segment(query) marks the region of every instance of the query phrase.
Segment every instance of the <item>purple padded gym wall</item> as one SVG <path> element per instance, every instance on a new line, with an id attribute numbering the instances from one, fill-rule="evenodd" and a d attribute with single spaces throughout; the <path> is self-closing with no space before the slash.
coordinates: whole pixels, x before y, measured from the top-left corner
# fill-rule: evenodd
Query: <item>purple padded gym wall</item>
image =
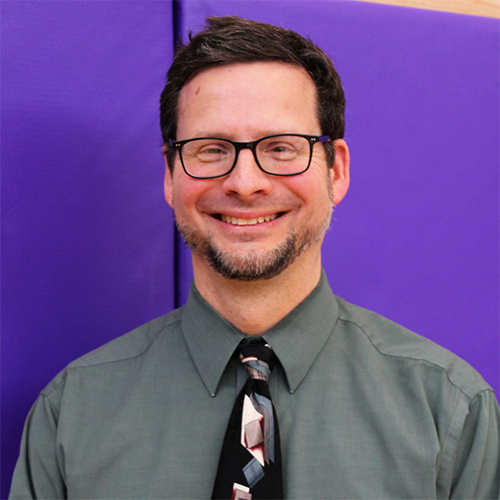
<path id="1" fill-rule="evenodd" d="M 2 335 L 2 499 L 8 494 L 12 471 L 18 453 L 23 422 L 39 391 L 71 360 L 153 318 L 168 312 L 174 305 L 173 225 L 171 212 L 163 197 L 164 168 L 158 119 L 158 100 L 173 53 L 172 2 L 142 1 L 103 2 L 1 1 L 2 29 Z"/>
<path id="2" fill-rule="evenodd" d="M 495 19 L 359 2 L 341 1 L 248 0 L 243 2 L 224 0 L 182 1 L 177 21 L 183 40 L 189 30 L 198 31 L 207 16 L 232 14 L 289 28 L 309 37 L 331 56 L 342 79 L 347 98 L 346 139 L 351 149 L 351 188 L 338 208 L 324 245 L 323 264 L 334 292 L 352 302 L 378 312 L 443 345 L 471 363 L 498 392 L 499 386 L 499 216 L 499 22 Z M 190 258 L 185 248 L 176 263 L 186 276 L 180 287 L 185 298 L 190 280 Z"/>
<path id="3" fill-rule="evenodd" d="M 332 56 L 343 81 L 348 101 L 346 138 L 353 154 L 351 191 L 339 206 L 325 244 L 324 265 L 334 292 L 357 304 L 373 309 L 444 345 L 474 365 L 498 392 L 498 303 L 499 26 L 498 20 L 349 1 L 264 1 L 176 0 L 174 20 L 172 0 L 71 1 L 1 1 L 2 41 L 2 499 L 7 495 L 24 419 L 39 390 L 72 359 L 183 302 L 192 276 L 189 256 L 181 243 L 175 241 L 171 215 L 162 194 L 163 165 L 158 120 L 158 98 L 173 51 L 173 34 L 199 29 L 208 15 L 234 14 L 283 26 L 309 36 Z"/>

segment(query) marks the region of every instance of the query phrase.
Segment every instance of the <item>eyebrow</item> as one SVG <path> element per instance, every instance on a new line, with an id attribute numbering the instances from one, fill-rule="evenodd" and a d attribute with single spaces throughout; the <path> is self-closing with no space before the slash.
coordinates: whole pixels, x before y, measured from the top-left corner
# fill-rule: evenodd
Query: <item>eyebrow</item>
<path id="1" fill-rule="evenodd" d="M 208 137 L 218 138 L 231 140 L 235 142 L 240 142 L 235 140 L 234 135 L 230 134 L 226 132 L 217 131 L 213 132 L 213 131 L 208 132 L 204 131 L 202 132 L 198 131 L 186 138 L 186 139 L 190 139 Z M 303 132 L 299 131 L 268 130 L 260 133 L 254 140 L 257 140 L 264 137 L 276 135 L 300 134 Z"/>

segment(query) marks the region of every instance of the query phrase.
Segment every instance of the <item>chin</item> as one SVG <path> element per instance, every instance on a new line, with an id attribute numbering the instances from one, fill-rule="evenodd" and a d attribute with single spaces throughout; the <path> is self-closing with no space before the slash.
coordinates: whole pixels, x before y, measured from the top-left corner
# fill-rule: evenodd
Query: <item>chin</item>
<path id="1" fill-rule="evenodd" d="M 217 248 L 215 245 L 209 243 L 206 248 L 204 254 L 200 256 L 205 259 L 215 271 L 227 279 L 243 281 L 267 280 L 275 277 L 285 270 L 295 259 L 299 253 L 296 244 L 296 239 L 293 235 L 288 237 L 282 243 L 275 248 L 265 252 L 249 251 L 242 255 L 236 255 Z"/>

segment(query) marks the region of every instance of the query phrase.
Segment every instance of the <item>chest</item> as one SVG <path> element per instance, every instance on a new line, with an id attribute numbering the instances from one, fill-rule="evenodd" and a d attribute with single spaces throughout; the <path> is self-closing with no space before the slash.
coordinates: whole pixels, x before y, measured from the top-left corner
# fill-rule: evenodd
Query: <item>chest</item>
<path id="1" fill-rule="evenodd" d="M 187 378 L 183 384 L 154 384 L 154 390 L 146 385 L 124 390 L 122 395 L 115 387 L 105 397 L 89 394 L 80 396 L 85 403 L 68 405 L 62 414 L 58 442 L 70 498 L 210 498 L 224 433 L 236 394 L 246 375 L 236 367 L 228 370 L 221 381 L 216 397 L 210 396 L 198 377 Z M 294 394 L 290 393 L 283 373 L 278 370 L 271 382 L 271 389 L 279 419 L 284 467 L 286 498 L 431 498 L 435 496 L 436 462 L 439 452 L 439 438 L 432 430 L 432 419 L 425 413 L 417 414 L 396 394 L 375 389 L 376 385 L 359 392 L 348 383 L 310 373 Z"/>

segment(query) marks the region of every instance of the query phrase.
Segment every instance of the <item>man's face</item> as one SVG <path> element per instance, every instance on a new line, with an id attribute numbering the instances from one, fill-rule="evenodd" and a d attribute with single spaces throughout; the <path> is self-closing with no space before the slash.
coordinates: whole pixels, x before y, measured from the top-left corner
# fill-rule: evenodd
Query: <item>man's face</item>
<path id="1" fill-rule="evenodd" d="M 290 177 L 271 176 L 260 170 L 250 150 L 246 149 L 240 152 L 237 164 L 230 174 L 220 178 L 204 180 L 190 178 L 183 170 L 178 156 L 172 176 L 167 168 L 165 183 L 165 197 L 174 210 L 179 230 L 194 254 L 195 263 L 210 266 L 227 278 L 244 280 L 267 279 L 279 274 L 295 260 L 311 252 L 319 259 L 321 242 L 330 222 L 333 202 L 338 203 L 347 189 L 348 180 L 339 179 L 334 166 L 333 172 L 327 166 L 323 145 L 316 144 L 310 167 L 305 173 Z M 288 64 L 273 62 L 235 64 L 207 69 L 190 80 L 181 91 L 179 105 L 178 140 L 200 137 L 218 137 L 242 142 L 253 141 L 268 135 L 292 133 L 314 135 L 322 135 L 316 112 L 316 92 L 314 84 L 305 70 Z M 337 141 L 338 157 L 336 164 L 345 159 L 348 166 L 348 154 L 344 141 Z"/>

